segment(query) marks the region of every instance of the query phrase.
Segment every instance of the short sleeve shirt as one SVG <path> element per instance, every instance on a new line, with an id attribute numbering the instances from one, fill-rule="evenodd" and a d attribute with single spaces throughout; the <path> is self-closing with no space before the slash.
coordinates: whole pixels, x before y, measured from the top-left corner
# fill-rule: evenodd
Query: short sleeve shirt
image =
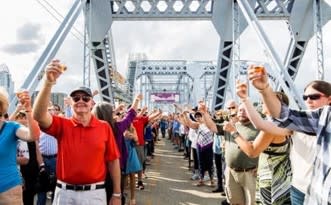
<path id="1" fill-rule="evenodd" d="M 137 134 L 138 138 L 138 142 L 140 146 L 144 145 L 145 144 L 144 139 L 144 130 L 145 126 L 148 122 L 148 117 L 146 116 L 142 116 L 140 117 L 136 117 L 133 122 L 133 126 L 135 127 Z"/>
<path id="2" fill-rule="evenodd" d="M 20 126 L 17 122 L 4 122 L 4 123 L 0 131 L 0 193 L 4 192 L 22 183 L 19 171 L 17 167 L 16 159 L 17 153 L 17 142 L 18 138 L 15 133 Z"/>
<path id="3" fill-rule="evenodd" d="M 240 168 L 242 169 L 256 167 L 258 163 L 258 158 L 251 158 L 246 155 L 240 148 L 234 140 L 230 133 L 226 132 L 223 131 L 223 125 L 219 124 L 217 124 L 218 133 L 224 133 L 225 145 L 225 159 L 227 166 L 234 168 Z M 259 132 L 260 131 L 256 130 L 252 124 L 244 125 L 240 123 L 236 123 L 236 127 L 239 133 L 241 133 L 241 136 L 245 138 L 249 141 L 254 141 Z"/>
<path id="4" fill-rule="evenodd" d="M 53 121 L 50 127 L 44 130 L 43 131 L 50 135 L 54 136 L 58 141 L 58 151 L 56 171 L 58 179 L 67 183 L 76 184 L 88 184 L 106 180 L 105 179 L 106 171 L 106 162 L 118 159 L 120 155 L 117 146 L 112 129 L 106 121 L 99 120 L 92 116 L 89 125 L 85 127 L 73 118 L 68 119 L 63 117 L 53 116 Z"/>

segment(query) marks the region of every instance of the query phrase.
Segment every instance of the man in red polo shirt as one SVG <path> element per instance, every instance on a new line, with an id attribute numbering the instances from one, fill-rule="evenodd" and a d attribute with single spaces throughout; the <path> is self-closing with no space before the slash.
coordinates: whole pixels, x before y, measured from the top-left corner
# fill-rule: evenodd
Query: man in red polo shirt
<path id="1" fill-rule="evenodd" d="M 104 181 L 107 167 L 111 173 L 113 184 L 113 196 L 109 203 L 113 205 L 120 205 L 121 201 L 119 153 L 112 130 L 107 122 L 96 119 L 91 113 L 91 109 L 93 105 L 92 94 L 91 89 L 84 87 L 80 87 L 74 90 L 70 94 L 72 105 L 73 115 L 70 119 L 51 115 L 47 112 L 47 106 L 50 99 L 51 92 L 51 88 L 62 73 L 61 68 L 61 63 L 57 60 L 54 60 L 47 66 L 45 74 L 45 80 L 36 99 L 33 112 L 35 118 L 43 131 L 55 137 L 58 142 L 58 153 L 56 170 L 58 182 L 55 192 L 53 204 L 57 205 L 68 204 L 84 204 L 103 205 L 107 204 Z"/>

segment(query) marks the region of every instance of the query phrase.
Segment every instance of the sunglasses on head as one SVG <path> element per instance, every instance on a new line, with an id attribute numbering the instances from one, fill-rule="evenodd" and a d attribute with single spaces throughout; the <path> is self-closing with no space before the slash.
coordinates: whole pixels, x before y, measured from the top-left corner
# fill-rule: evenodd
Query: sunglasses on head
<path id="1" fill-rule="evenodd" d="M 317 92 L 317 94 L 303 95 L 303 100 L 305 101 L 309 98 L 311 100 L 318 100 L 322 97 L 326 95 L 318 94 Z"/>
<path id="2" fill-rule="evenodd" d="M 76 102 L 77 102 L 82 99 L 84 102 L 89 102 L 91 99 L 91 97 L 86 95 L 81 95 L 83 96 L 77 95 L 76 96 L 72 96 L 73 101 Z"/>

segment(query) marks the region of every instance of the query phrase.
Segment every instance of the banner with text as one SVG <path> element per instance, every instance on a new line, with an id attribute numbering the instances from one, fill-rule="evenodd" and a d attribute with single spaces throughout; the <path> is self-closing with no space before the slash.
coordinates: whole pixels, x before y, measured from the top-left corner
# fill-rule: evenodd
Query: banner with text
<path id="1" fill-rule="evenodd" d="M 178 103 L 179 101 L 179 93 L 151 93 L 150 98 L 152 102 L 161 103 Z"/>

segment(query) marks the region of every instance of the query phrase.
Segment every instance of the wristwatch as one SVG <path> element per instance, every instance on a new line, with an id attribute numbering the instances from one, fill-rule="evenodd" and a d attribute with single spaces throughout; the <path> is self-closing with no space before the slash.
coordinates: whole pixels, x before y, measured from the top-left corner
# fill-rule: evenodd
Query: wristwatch
<path id="1" fill-rule="evenodd" d="M 237 131 L 233 132 L 231 132 L 231 136 L 235 139 L 240 136 L 240 133 Z"/>

